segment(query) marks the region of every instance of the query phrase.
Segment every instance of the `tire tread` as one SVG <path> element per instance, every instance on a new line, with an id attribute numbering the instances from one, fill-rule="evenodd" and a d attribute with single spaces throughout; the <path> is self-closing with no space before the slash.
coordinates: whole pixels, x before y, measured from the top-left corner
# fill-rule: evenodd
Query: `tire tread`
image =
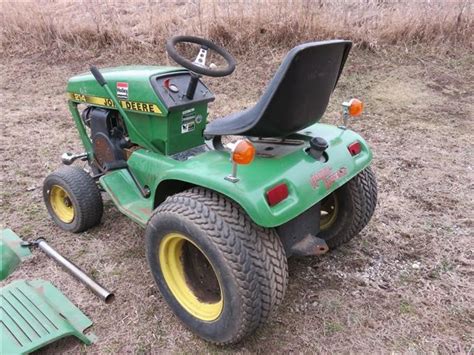
<path id="1" fill-rule="evenodd" d="M 50 204 L 47 200 L 49 197 L 46 190 L 46 184 L 52 180 L 56 180 L 60 182 L 68 189 L 78 204 L 75 212 L 78 223 L 69 231 L 76 233 L 82 232 L 99 224 L 103 214 L 103 201 L 99 190 L 95 182 L 90 175 L 80 168 L 73 166 L 63 166 L 51 174 L 45 179 L 44 186 L 44 194 L 46 205 Z"/>
<path id="2" fill-rule="evenodd" d="M 283 245 L 279 237 L 274 229 L 261 227 L 255 224 L 244 210 L 236 203 L 214 191 L 199 187 L 195 187 L 182 193 L 189 197 L 197 200 L 206 201 L 207 205 L 223 218 L 239 236 L 252 257 L 253 264 L 259 279 L 261 297 L 262 313 L 260 324 L 263 324 L 282 301 L 285 295 L 288 279 L 288 271 L 287 260 Z"/>
<path id="3" fill-rule="evenodd" d="M 234 274 L 239 286 L 239 297 L 243 305 L 242 321 L 238 330 L 231 338 L 221 341 L 210 341 L 219 344 L 229 344 L 237 342 L 254 330 L 259 325 L 261 312 L 260 294 L 257 276 L 253 273 L 252 263 L 249 254 L 244 245 L 222 217 L 213 210 L 209 205 L 212 205 L 212 200 L 207 197 L 184 192 L 170 196 L 159 206 L 155 210 L 149 220 L 147 228 L 155 228 L 151 224 L 155 217 L 167 214 L 187 220 L 205 231 L 214 244 L 218 247 L 219 251 L 223 254 Z"/>

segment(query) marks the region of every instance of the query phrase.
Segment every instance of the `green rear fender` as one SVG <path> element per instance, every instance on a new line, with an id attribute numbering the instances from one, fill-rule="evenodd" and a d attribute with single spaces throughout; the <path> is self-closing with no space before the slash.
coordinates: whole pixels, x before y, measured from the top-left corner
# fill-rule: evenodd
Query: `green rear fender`
<path id="1" fill-rule="evenodd" d="M 302 138 L 307 140 L 311 137 L 318 136 L 325 138 L 330 145 L 326 151 L 329 158 L 325 163 L 315 160 L 305 152 L 306 145 L 287 155 L 272 158 L 264 157 L 256 157 L 252 164 L 239 166 L 237 175 L 240 180 L 236 184 L 224 179 L 230 174 L 232 166 L 228 152 L 210 151 L 199 155 L 182 162 L 176 161 L 168 157 L 144 150 L 135 151 L 127 162 L 142 183 L 152 187 L 152 193 L 163 196 L 163 186 L 169 191 L 173 183 L 183 186 L 182 181 L 192 186 L 200 186 L 219 192 L 240 204 L 256 224 L 266 227 L 276 227 L 294 218 L 321 200 L 333 191 L 351 179 L 370 164 L 372 154 L 366 142 L 357 134 L 349 130 L 342 130 L 334 126 L 320 124 L 316 124 L 301 132 Z M 272 207 L 267 204 L 266 192 L 280 183 L 286 183 L 289 190 L 289 197 Z M 363 150 L 355 157 L 351 156 L 346 147 L 355 141 L 360 141 Z"/>

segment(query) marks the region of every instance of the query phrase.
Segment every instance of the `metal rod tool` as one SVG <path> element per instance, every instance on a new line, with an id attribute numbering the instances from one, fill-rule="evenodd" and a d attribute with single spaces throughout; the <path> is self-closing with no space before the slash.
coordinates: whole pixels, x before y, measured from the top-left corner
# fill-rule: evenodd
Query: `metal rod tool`
<path id="1" fill-rule="evenodd" d="M 106 303 L 111 303 L 114 299 L 114 294 L 106 289 L 101 285 L 88 276 L 88 275 L 72 262 L 63 256 L 48 244 L 42 237 L 32 242 L 27 242 L 22 245 L 27 246 L 36 246 L 39 248 L 47 255 L 60 265 L 74 277 L 82 283 L 87 287 L 102 300 Z"/>

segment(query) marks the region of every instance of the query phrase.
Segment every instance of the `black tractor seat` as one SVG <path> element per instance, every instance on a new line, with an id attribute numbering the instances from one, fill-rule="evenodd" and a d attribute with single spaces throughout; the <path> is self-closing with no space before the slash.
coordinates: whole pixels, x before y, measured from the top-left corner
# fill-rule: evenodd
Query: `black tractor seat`
<path id="1" fill-rule="evenodd" d="M 313 42 L 300 45 L 289 51 L 261 98 L 253 107 L 213 121 L 207 125 L 204 135 L 208 137 L 230 135 L 239 135 L 255 137 L 284 137 L 290 135 L 315 123 L 321 119 L 327 107 L 330 96 L 336 85 L 352 45 L 352 42 L 344 40 L 333 40 L 331 41 Z"/>

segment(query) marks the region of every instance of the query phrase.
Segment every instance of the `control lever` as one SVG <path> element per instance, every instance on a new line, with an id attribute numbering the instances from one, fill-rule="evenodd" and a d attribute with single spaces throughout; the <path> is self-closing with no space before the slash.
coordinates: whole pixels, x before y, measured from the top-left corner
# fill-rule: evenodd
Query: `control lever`
<path id="1" fill-rule="evenodd" d="M 186 97 L 191 100 L 194 98 L 195 90 L 196 92 L 197 85 L 201 76 L 193 72 L 190 73 L 191 76 L 186 93 Z"/>

